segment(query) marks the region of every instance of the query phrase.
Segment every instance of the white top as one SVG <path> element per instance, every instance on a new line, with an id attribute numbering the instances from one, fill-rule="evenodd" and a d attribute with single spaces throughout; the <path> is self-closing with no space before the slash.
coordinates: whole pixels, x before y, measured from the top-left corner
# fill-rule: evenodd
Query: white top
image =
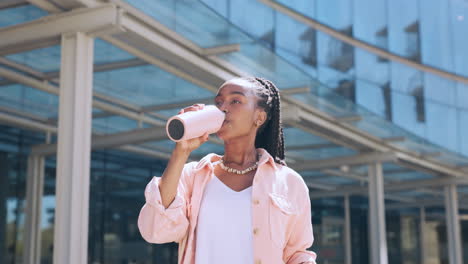
<path id="1" fill-rule="evenodd" d="M 253 263 L 252 216 L 251 207 L 251 202 L 252 186 L 249 187 L 239 192 L 233 190 L 226 185 L 215 175 L 214 175 L 206 187 L 203 196 L 198 217 L 196 243 L 195 264 L 217 264 L 221 263 L 226 264 L 248 264 Z"/>

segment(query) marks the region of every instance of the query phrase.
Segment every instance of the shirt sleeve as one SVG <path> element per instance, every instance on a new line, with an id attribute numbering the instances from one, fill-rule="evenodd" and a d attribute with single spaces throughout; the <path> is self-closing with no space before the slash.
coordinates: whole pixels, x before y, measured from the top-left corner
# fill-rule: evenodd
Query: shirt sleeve
<path id="1" fill-rule="evenodd" d="M 175 198 L 167 208 L 163 206 L 159 186 L 161 177 L 153 177 L 146 187 L 144 193 L 146 202 L 140 211 L 138 219 L 138 226 L 140 233 L 145 240 L 150 243 L 157 243 L 159 244 L 173 242 L 180 242 L 186 234 L 188 229 L 189 223 L 187 209 L 187 205 L 190 199 L 189 194 L 192 187 L 192 180 L 191 173 L 194 163 L 192 162 L 184 165 L 177 190 Z"/>
<path id="2" fill-rule="evenodd" d="M 284 260 L 286 264 L 316 263 L 316 253 L 307 249 L 311 247 L 314 239 L 311 218 L 311 208 L 310 199 L 308 195 L 308 191 L 307 186 L 303 183 L 306 190 L 305 196 L 303 194 L 301 200 L 303 200 L 302 206 L 300 206 L 299 213 L 295 215 L 295 219 L 293 223 L 292 231 L 284 250 Z"/>

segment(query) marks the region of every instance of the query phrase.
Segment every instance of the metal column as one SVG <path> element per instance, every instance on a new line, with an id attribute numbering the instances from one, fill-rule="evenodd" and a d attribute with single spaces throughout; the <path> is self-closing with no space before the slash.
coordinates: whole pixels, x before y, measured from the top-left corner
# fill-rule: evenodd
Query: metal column
<path id="1" fill-rule="evenodd" d="M 9 184 L 9 176 L 8 178 L 10 163 L 8 159 L 8 154 L 4 152 L 0 152 L 0 236 L 0 263 L 6 263 L 7 257 L 7 236 L 5 235 L 7 230 L 7 199 L 9 194 L 8 190 Z"/>
<path id="2" fill-rule="evenodd" d="M 81 32 L 62 34 L 61 45 L 60 93 L 59 110 L 58 141 L 56 183 L 56 204 L 54 234 L 54 256 L 53 263 L 58 264 L 87 264 L 89 190 L 91 125 L 92 117 L 92 88 L 93 54 L 94 42 L 92 38 Z"/>
<path id="3" fill-rule="evenodd" d="M 381 163 L 374 163 L 369 165 L 369 217 L 370 227 L 369 231 L 370 243 L 370 263 L 377 264 L 388 264 L 388 255 L 386 237 L 385 212 L 384 193 L 382 165 Z"/>
<path id="4" fill-rule="evenodd" d="M 350 264 L 352 263 L 351 244 L 351 229 L 350 220 L 351 222 L 350 215 L 350 208 L 349 195 L 345 195 L 344 198 L 344 210 L 345 220 L 344 233 L 345 253 L 345 264 Z"/>
<path id="5" fill-rule="evenodd" d="M 24 245 L 24 253 L 23 264 L 33 264 L 40 263 L 41 241 L 41 215 L 44 180 L 44 172 L 45 160 L 43 156 L 32 155 L 28 158 L 27 169 L 26 194 L 25 228 Z"/>
<path id="6" fill-rule="evenodd" d="M 447 236 L 448 244 L 449 262 L 451 264 L 462 264 L 461 244 L 460 227 L 458 206 L 457 189 L 455 184 L 444 186 L 445 190 L 445 210 L 447 226 Z"/>
<path id="7" fill-rule="evenodd" d="M 425 213 L 425 209 L 424 207 L 420 207 L 420 215 L 419 230 L 420 250 L 420 262 L 421 264 L 425 264 L 427 260 L 426 252 L 427 253 L 425 242 L 426 241 L 425 236 L 425 226 L 426 222 L 425 217 L 426 219 Z"/>

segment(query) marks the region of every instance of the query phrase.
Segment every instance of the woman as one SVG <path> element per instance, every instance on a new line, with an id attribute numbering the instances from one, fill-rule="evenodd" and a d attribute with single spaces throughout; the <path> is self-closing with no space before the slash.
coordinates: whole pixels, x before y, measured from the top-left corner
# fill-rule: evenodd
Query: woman
<path id="1" fill-rule="evenodd" d="M 310 201 L 307 187 L 300 175 L 284 163 L 284 148 L 280 109 L 280 93 L 271 81 L 259 78 L 238 78 L 226 82 L 220 87 L 213 103 L 226 114 L 224 123 L 217 133 L 218 137 L 224 141 L 224 157 L 211 152 L 198 162 L 186 163 L 190 153 L 208 140 L 208 135 L 177 143 L 162 177 L 154 177 L 145 189 L 146 203 L 141 210 L 138 221 L 139 230 L 144 239 L 151 243 L 165 243 L 174 241 L 179 243 L 179 264 L 248 263 L 265 264 L 288 263 L 286 264 L 315 263 L 316 253 L 305 250 L 313 244 Z M 203 109 L 204 104 L 197 104 L 183 109 L 179 113 Z"/>

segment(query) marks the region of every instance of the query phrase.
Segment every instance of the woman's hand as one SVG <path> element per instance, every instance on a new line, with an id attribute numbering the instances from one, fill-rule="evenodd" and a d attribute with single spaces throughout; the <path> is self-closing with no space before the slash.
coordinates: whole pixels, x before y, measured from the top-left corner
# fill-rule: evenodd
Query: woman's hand
<path id="1" fill-rule="evenodd" d="M 178 142 L 176 142 L 176 146 L 175 150 L 181 152 L 189 154 L 193 151 L 199 147 L 208 140 L 209 135 L 210 134 L 206 133 L 201 136 L 200 137 L 187 140 L 183 140 Z M 181 109 L 178 114 L 180 114 L 191 111 L 198 111 L 203 109 L 205 105 L 203 104 L 194 104 L 194 105 Z"/>

